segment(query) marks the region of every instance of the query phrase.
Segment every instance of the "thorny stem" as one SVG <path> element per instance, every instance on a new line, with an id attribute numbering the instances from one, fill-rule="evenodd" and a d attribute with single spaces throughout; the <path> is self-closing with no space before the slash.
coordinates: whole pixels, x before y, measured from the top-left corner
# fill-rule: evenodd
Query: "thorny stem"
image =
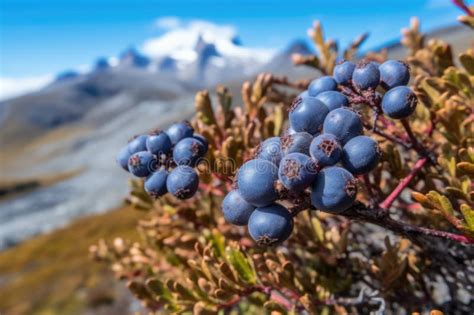
<path id="1" fill-rule="evenodd" d="M 428 160 L 428 157 L 423 157 L 416 162 L 413 168 L 407 176 L 401 180 L 394 190 L 393 190 L 379 206 L 383 211 L 387 211 L 405 188 L 406 188 L 413 179 L 424 166 Z"/>

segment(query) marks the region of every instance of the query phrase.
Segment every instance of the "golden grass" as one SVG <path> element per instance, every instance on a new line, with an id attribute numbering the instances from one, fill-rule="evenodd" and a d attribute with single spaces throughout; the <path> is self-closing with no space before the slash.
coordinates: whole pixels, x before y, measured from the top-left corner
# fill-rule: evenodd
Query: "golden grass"
<path id="1" fill-rule="evenodd" d="M 138 234 L 135 229 L 136 221 L 144 214 L 128 207 L 124 207 L 104 214 L 88 217 L 77 220 L 69 226 L 45 235 L 40 236 L 0 253 L 0 314 L 76 314 L 87 308 L 113 301 L 115 297 L 113 276 L 106 266 L 89 260 L 88 249 L 91 244 L 95 243 L 101 238 L 112 239 L 119 235 L 128 239 L 138 239 Z"/>

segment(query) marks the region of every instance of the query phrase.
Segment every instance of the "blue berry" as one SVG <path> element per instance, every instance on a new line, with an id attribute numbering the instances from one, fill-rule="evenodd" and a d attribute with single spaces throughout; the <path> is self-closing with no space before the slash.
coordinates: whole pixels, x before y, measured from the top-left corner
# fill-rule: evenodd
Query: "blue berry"
<path id="1" fill-rule="evenodd" d="M 377 164 L 379 160 L 380 154 L 380 150 L 376 141 L 369 137 L 365 136 L 358 136 L 353 138 L 344 145 L 342 156 L 342 163 L 345 168 L 349 171 L 354 174 L 359 175 L 367 173 L 373 169 Z"/>
<path id="2" fill-rule="evenodd" d="M 336 90 L 337 88 L 337 84 L 335 80 L 330 76 L 323 76 L 321 77 L 316 79 L 311 82 L 308 88 L 308 92 L 309 96 L 316 96 L 320 93 L 325 91 L 329 91 Z"/>
<path id="3" fill-rule="evenodd" d="M 194 132 L 194 130 L 190 124 L 186 121 L 178 123 L 176 123 L 172 124 L 166 131 L 166 133 L 169 137 L 172 143 L 172 145 L 176 145 L 179 141 L 185 138 L 192 137 Z"/>
<path id="4" fill-rule="evenodd" d="M 353 62 L 349 61 L 343 61 L 343 62 L 336 65 L 333 72 L 333 76 L 336 82 L 341 85 L 348 85 L 351 81 L 353 72 L 356 66 Z"/>
<path id="5" fill-rule="evenodd" d="M 242 165 L 237 174 L 237 185 L 241 195 L 246 201 L 255 206 L 265 206 L 273 202 L 279 198 L 275 187 L 275 183 L 278 178 L 278 168 L 272 163 L 266 160 L 255 159 L 246 162 Z"/>
<path id="6" fill-rule="evenodd" d="M 127 146 L 130 153 L 133 154 L 138 152 L 145 151 L 147 150 L 146 146 L 146 142 L 148 137 L 147 135 L 140 135 L 138 136 L 137 136 L 129 142 Z"/>
<path id="7" fill-rule="evenodd" d="M 207 140 L 203 135 L 196 133 L 194 133 L 193 135 L 193 139 L 194 138 L 198 140 L 201 141 L 204 146 L 205 150 L 205 152 L 207 152 L 209 147 L 209 144 Z"/>
<path id="8" fill-rule="evenodd" d="M 312 188 L 311 198 L 311 202 L 313 206 L 322 211 L 333 213 L 339 213 L 344 211 L 352 205 L 355 199 L 357 192 L 356 180 L 350 172 L 340 167 L 331 167 L 325 168 L 319 172 Z"/>
<path id="9" fill-rule="evenodd" d="M 406 85 L 409 81 L 410 77 L 409 68 L 404 62 L 395 60 L 388 60 L 379 66 L 381 84 L 384 88 L 389 89 L 399 86 Z"/>
<path id="10" fill-rule="evenodd" d="M 205 154 L 205 147 L 203 143 L 199 140 L 194 138 L 184 138 L 178 142 L 175 146 L 173 150 L 173 159 L 177 165 L 184 165 L 195 166 L 201 157 L 202 158 Z"/>
<path id="11" fill-rule="evenodd" d="M 278 166 L 280 162 L 282 153 L 281 155 L 280 138 L 278 137 L 272 137 L 267 139 L 259 145 L 258 150 L 257 148 L 256 158 L 259 159 L 267 160 Z"/>
<path id="12" fill-rule="evenodd" d="M 256 207 L 252 205 L 243 199 L 238 190 L 232 190 L 227 194 L 222 203 L 222 209 L 225 220 L 230 223 L 236 225 L 242 226 L 247 225 L 250 216 Z"/>
<path id="13" fill-rule="evenodd" d="M 163 154 L 168 154 L 171 150 L 172 144 L 170 139 L 166 133 L 162 131 L 158 130 L 155 130 L 151 132 L 151 134 L 147 137 L 146 142 L 146 147 L 149 152 L 155 155 L 159 156 Z"/>
<path id="14" fill-rule="evenodd" d="M 316 98 L 326 105 L 330 112 L 331 111 L 337 108 L 344 107 L 348 107 L 349 105 L 349 101 L 347 97 L 341 93 L 337 91 L 327 91 L 319 94 Z"/>
<path id="15" fill-rule="evenodd" d="M 131 154 L 127 145 L 120 150 L 116 156 L 116 160 L 117 162 L 124 170 L 129 171 L 128 168 L 128 161 L 131 155 Z"/>
<path id="16" fill-rule="evenodd" d="M 363 128 L 361 120 L 359 116 L 355 112 L 350 109 L 346 108 L 339 108 L 330 112 L 327 116 L 324 122 L 323 128 L 323 132 L 335 135 L 339 142 L 343 145 L 352 138 L 361 134 Z"/>
<path id="17" fill-rule="evenodd" d="M 409 116 L 413 113 L 416 108 L 417 104 L 417 98 L 414 92 L 409 88 L 405 86 L 399 86 L 389 90 L 383 97 L 382 100 L 382 109 L 385 114 L 392 118 L 396 119 L 400 119 L 405 118 Z"/>
<path id="18" fill-rule="evenodd" d="M 290 127 L 291 125 L 292 129 L 298 132 L 307 132 L 311 134 L 316 134 L 321 130 L 324 119 L 329 111 L 328 107 L 322 102 L 314 97 L 306 96 L 308 97 L 297 97 L 294 101 L 290 110 L 289 117 Z"/>
<path id="19" fill-rule="evenodd" d="M 267 206 L 256 208 L 251 215 L 248 222 L 248 227 L 250 235 L 256 242 L 259 246 L 268 246 L 275 245 L 284 241 L 291 235 L 293 228 L 293 219 L 287 208 L 275 203 Z"/>
<path id="20" fill-rule="evenodd" d="M 360 90 L 368 90 L 369 88 L 374 89 L 378 86 L 380 79 L 380 72 L 377 66 L 371 62 L 361 61 L 357 65 L 353 73 L 352 78 L 352 82 L 355 87 Z"/>
<path id="21" fill-rule="evenodd" d="M 325 133 L 318 136 L 313 139 L 310 148 L 310 154 L 313 159 L 322 167 L 329 166 L 333 165 L 339 162 L 341 155 L 342 149 L 340 144 L 336 137 L 331 134 Z"/>
<path id="22" fill-rule="evenodd" d="M 308 156 L 304 154 L 300 153 L 290 153 L 284 157 L 281 161 L 279 168 L 279 178 L 284 187 L 288 189 L 293 192 L 299 192 L 304 190 L 312 184 L 316 176 L 317 172 L 317 166 L 315 162 Z"/>
<path id="23" fill-rule="evenodd" d="M 157 161 L 154 155 L 147 151 L 142 151 L 131 155 L 128 162 L 128 168 L 130 173 L 138 177 L 146 177 L 152 173 L 156 169 L 156 165 Z"/>
<path id="24" fill-rule="evenodd" d="M 280 140 L 282 155 L 285 155 L 291 153 L 297 152 L 309 155 L 309 149 L 313 136 L 306 132 L 296 132 L 296 133 L 282 137 L 281 136 Z"/>
<path id="25" fill-rule="evenodd" d="M 161 197 L 167 193 L 167 189 L 166 185 L 168 174 L 168 173 L 165 169 L 161 169 L 151 174 L 146 180 L 144 184 L 144 188 L 147 193 L 151 196 L 155 198 Z"/>
<path id="26" fill-rule="evenodd" d="M 175 168 L 168 176 L 166 182 L 167 191 L 179 199 L 187 199 L 192 197 L 196 192 L 198 188 L 199 182 L 199 178 L 195 170 L 188 166 L 184 165 L 180 165 Z"/>

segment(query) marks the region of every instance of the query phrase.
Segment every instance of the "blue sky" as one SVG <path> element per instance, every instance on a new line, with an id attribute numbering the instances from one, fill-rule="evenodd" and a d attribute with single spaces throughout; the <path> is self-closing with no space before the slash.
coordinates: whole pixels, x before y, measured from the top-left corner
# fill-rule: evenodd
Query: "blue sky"
<path id="1" fill-rule="evenodd" d="M 271 48 L 281 48 L 294 38 L 306 38 L 306 31 L 314 19 L 321 20 L 327 34 L 344 44 L 362 32 L 369 31 L 371 36 L 365 47 L 370 48 L 399 36 L 401 27 L 408 25 L 410 16 L 420 16 L 424 30 L 455 23 L 455 18 L 462 13 L 447 0 L 408 0 L 404 1 L 380 0 L 376 1 L 306 0 L 281 1 L 277 0 L 201 0 L 197 1 L 119 0 L 0 0 L 1 7 L 0 14 L 0 76 L 14 78 L 55 73 L 85 64 L 91 64 L 99 56 L 115 56 L 129 46 L 140 46 L 144 40 L 160 35 L 163 30 L 157 29 L 155 22 L 160 17 L 177 17 L 185 21 L 197 19 L 210 21 L 219 24 L 230 24 L 236 28 L 244 45 L 252 47 Z"/>

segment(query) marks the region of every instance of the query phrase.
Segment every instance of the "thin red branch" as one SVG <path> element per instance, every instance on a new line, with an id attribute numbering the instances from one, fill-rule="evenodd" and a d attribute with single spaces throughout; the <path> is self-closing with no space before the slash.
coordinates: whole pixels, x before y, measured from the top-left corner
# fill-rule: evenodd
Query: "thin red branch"
<path id="1" fill-rule="evenodd" d="M 386 210 L 390 208 L 393 203 L 418 173 L 424 166 L 427 163 L 428 159 L 427 157 L 423 157 L 418 160 L 415 164 L 413 168 L 407 176 L 401 180 L 394 190 L 393 190 L 379 206 L 382 209 Z"/>
<path id="2" fill-rule="evenodd" d="M 463 0 L 452 0 L 452 3 L 463 11 L 469 16 L 474 16 L 474 12 L 465 4 Z"/>

